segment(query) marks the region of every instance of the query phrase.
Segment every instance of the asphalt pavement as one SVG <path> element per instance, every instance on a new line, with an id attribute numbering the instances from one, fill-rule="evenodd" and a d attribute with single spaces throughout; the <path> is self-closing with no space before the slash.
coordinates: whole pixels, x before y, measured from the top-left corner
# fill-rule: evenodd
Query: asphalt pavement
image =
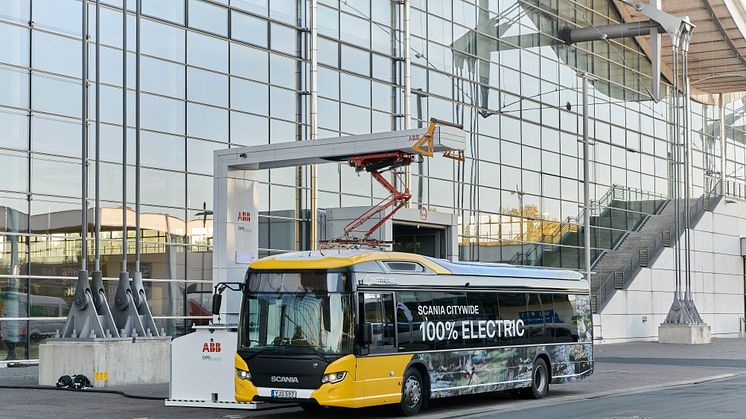
<path id="1" fill-rule="evenodd" d="M 715 339 L 712 344 L 695 346 L 642 343 L 599 345 L 595 347 L 595 370 L 593 376 L 581 382 L 551 386 L 549 396 L 542 400 L 517 399 L 506 393 L 493 393 L 436 400 L 421 414 L 422 418 L 446 418 L 461 417 L 552 418 L 705 417 L 709 419 L 729 417 L 746 418 L 746 339 Z M 53 415 L 60 418 L 100 417 L 103 411 L 106 418 L 259 418 L 311 417 L 297 407 L 265 405 L 258 411 L 166 407 L 161 400 L 142 399 L 137 397 L 168 397 L 168 384 L 109 388 L 132 397 L 89 390 L 79 391 L 65 391 L 27 388 L 36 384 L 37 366 L 22 368 L 0 368 L 0 418 L 35 418 Z M 395 417 L 389 406 L 358 410 L 326 409 L 322 417 L 345 418 Z"/>

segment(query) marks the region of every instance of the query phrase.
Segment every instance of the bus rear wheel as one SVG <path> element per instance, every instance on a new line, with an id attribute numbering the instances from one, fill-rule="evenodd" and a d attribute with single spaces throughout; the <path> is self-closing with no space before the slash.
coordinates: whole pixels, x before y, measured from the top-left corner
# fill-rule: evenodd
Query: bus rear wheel
<path id="1" fill-rule="evenodd" d="M 409 368 L 405 374 L 402 383 L 402 397 L 398 409 L 403 416 L 411 416 L 417 414 L 422 408 L 426 394 L 423 377 L 417 368 Z"/>
<path id="2" fill-rule="evenodd" d="M 547 395 L 549 387 L 549 375 L 546 363 L 543 359 L 537 358 L 533 366 L 531 387 L 526 390 L 525 394 L 529 397 L 535 399 L 540 399 Z"/>

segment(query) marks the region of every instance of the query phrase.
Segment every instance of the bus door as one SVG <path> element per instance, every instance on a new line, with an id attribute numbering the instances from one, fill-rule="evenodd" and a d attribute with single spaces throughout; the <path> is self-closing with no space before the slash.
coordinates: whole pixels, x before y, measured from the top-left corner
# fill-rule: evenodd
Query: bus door
<path id="1" fill-rule="evenodd" d="M 357 380 L 364 382 L 365 404 L 370 405 L 398 402 L 401 396 L 401 378 L 411 355 L 396 355 L 395 316 L 394 294 L 390 292 L 359 293 L 361 340 L 360 338 L 361 356 L 357 361 Z"/>

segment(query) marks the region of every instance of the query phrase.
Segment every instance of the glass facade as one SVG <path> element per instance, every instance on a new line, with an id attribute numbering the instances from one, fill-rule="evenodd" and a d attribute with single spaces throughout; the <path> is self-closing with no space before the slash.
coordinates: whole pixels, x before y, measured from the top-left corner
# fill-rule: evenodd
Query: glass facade
<path id="1" fill-rule="evenodd" d="M 595 253 L 612 246 L 622 230 L 633 228 L 647 203 L 669 195 L 670 103 L 650 101 L 650 62 L 633 39 L 565 45 L 556 38 L 561 27 L 604 25 L 622 20 L 609 0 L 411 0 L 412 126 L 423 126 L 430 117 L 463 124 L 468 134 L 464 163 L 436 157 L 412 166 L 413 204 L 460 216 L 460 259 L 581 267 L 582 247 L 578 224 L 582 199 L 582 149 L 579 139 L 581 103 L 579 69 L 599 77 L 590 89 L 592 198 L 599 208 L 593 228 Z M 143 0 L 140 21 L 142 260 L 147 293 L 157 323 L 172 335 L 184 333 L 191 324 L 210 320 L 212 245 L 212 150 L 310 139 L 309 0 Z M 71 303 L 81 252 L 80 228 L 82 111 L 82 3 L 78 0 L 4 0 L 0 6 L 0 160 L 0 252 L 0 334 L 4 357 L 37 358 L 38 342 L 60 328 Z M 399 2 L 372 0 L 318 0 L 318 123 L 320 138 L 404 128 L 403 8 Z M 121 260 L 122 141 L 127 140 L 128 207 L 134 208 L 135 48 L 137 37 L 134 1 L 127 1 L 127 130 L 123 140 L 123 14 L 121 0 L 101 0 L 100 58 L 95 56 L 95 6 L 89 1 L 88 164 L 95 158 L 95 102 L 100 99 L 101 213 L 101 266 L 112 299 Z M 260 174 L 260 256 L 308 247 L 310 184 L 308 167 L 270 170 Z M 742 185 L 746 177 L 746 137 L 742 128 L 743 102 L 725 105 L 726 149 L 720 147 L 720 108 L 693 102 L 692 177 L 696 195 L 711 186 L 710 178 L 718 178 L 724 151 L 726 176 Z M 366 176 L 354 177 L 345 165 L 319 165 L 319 208 L 372 204 L 386 192 Z M 93 89 L 96 61 L 100 64 L 100 96 Z M 613 208 L 619 190 L 626 207 Z M 92 169 L 89 196 L 93 199 Z"/>

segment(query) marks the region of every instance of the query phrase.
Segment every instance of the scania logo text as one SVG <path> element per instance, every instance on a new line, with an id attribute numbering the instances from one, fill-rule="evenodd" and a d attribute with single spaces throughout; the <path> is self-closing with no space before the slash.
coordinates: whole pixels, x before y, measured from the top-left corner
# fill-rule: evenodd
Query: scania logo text
<path id="1" fill-rule="evenodd" d="M 297 377 L 289 376 L 271 376 L 270 378 L 272 383 L 298 383 L 299 381 Z"/>

